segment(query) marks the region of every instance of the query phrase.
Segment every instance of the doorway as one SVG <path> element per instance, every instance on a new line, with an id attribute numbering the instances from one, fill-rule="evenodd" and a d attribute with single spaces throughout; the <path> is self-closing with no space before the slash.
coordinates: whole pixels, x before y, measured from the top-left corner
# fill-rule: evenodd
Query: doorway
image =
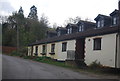
<path id="1" fill-rule="evenodd" d="M 83 66 L 87 64 L 84 63 L 84 59 L 85 55 L 84 56 L 85 50 L 85 38 L 79 38 L 81 39 L 76 39 L 76 46 L 75 50 L 76 48 L 75 53 L 75 61 L 78 66 Z"/>

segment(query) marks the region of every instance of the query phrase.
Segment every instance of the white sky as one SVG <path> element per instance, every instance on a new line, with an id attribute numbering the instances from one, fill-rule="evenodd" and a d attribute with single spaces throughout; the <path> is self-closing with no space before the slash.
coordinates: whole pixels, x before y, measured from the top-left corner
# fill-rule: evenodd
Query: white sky
<path id="1" fill-rule="evenodd" d="M 109 15 L 110 13 L 116 9 L 118 9 L 118 0 L 0 0 L 0 15 L 8 15 L 12 13 L 14 11 L 18 11 L 21 5 L 24 11 L 25 16 L 27 17 L 27 15 L 28 15 L 30 11 L 30 7 L 33 5 L 37 6 L 38 14 L 39 19 L 43 13 L 48 17 L 48 20 L 51 26 L 53 23 L 57 23 L 57 25 L 63 25 L 65 21 L 66 20 L 71 17 L 74 18 L 77 16 L 79 16 L 83 19 L 90 18 L 88 19 L 94 20 L 95 17 L 99 14 Z"/>

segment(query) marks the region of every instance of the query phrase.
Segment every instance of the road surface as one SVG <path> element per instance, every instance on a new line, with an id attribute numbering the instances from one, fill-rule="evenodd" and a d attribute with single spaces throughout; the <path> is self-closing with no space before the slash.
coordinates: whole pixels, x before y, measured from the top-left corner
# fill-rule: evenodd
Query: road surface
<path id="1" fill-rule="evenodd" d="M 91 76 L 83 74 L 84 73 L 80 73 L 72 71 L 72 70 L 61 67 L 56 66 L 43 63 L 36 62 L 31 60 L 24 59 L 16 57 L 9 56 L 5 55 L 1 56 L 3 57 L 2 60 L 3 64 L 2 68 L 3 66 L 2 71 L 2 78 L 5 79 L 96 79 L 96 77 Z"/>

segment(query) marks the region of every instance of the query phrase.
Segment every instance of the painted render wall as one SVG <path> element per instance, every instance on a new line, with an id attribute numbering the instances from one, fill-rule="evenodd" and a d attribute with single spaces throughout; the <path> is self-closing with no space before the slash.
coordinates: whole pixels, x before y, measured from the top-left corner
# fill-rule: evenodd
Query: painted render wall
<path id="1" fill-rule="evenodd" d="M 38 56 L 44 56 L 40 53 L 42 53 L 42 45 L 38 45 Z"/>
<path id="2" fill-rule="evenodd" d="M 75 52 L 75 46 L 76 40 L 68 40 L 66 41 L 56 42 L 47 44 L 47 49 L 46 47 L 47 51 L 46 56 L 49 57 L 53 58 L 51 59 L 56 59 L 61 61 L 65 61 L 67 57 L 67 51 L 63 52 L 62 51 L 62 44 L 63 42 L 67 42 L 67 50 L 74 50 Z M 33 46 L 33 56 L 36 56 L 34 55 L 35 51 L 35 47 L 38 46 L 38 56 L 43 56 L 41 55 L 42 51 L 42 46 L 45 44 L 40 44 L 42 45 L 37 45 Z M 55 44 L 55 55 L 51 55 L 49 54 L 51 51 L 51 44 Z M 28 55 L 31 55 L 30 52 L 31 47 L 28 47 Z"/>
<path id="3" fill-rule="evenodd" d="M 57 59 L 57 55 L 56 52 L 57 54 L 56 47 L 57 46 L 56 43 L 50 43 L 48 44 L 47 45 L 47 55 L 45 56 L 50 57 L 53 59 Z M 55 54 L 54 55 L 48 54 L 51 53 L 51 45 L 54 44 L 55 44 Z"/>
<path id="4" fill-rule="evenodd" d="M 63 52 L 62 51 L 62 43 L 67 42 L 67 49 L 65 50 L 75 50 L 75 45 L 76 41 L 74 40 L 67 40 L 69 41 L 64 41 L 51 43 L 47 44 L 47 56 L 52 58 L 55 59 L 59 60 L 60 61 L 65 61 L 67 57 L 67 51 Z M 49 54 L 51 51 L 51 44 L 55 44 L 55 55 L 51 55 Z"/>
<path id="5" fill-rule="evenodd" d="M 33 56 L 35 56 L 35 47 L 38 45 L 34 45 L 36 46 L 33 46 Z"/>
<path id="6" fill-rule="evenodd" d="M 87 37 L 85 40 L 85 63 L 88 65 L 92 63 L 93 61 L 97 60 L 97 62 L 99 62 L 104 65 L 107 66 L 113 67 L 117 66 L 115 67 L 120 68 L 120 35 L 117 36 L 117 33 L 113 33 L 115 34 L 100 35 L 102 36 Z M 60 61 L 65 61 L 67 57 L 67 51 L 66 52 L 62 52 L 62 44 L 63 42 L 67 42 L 67 50 L 74 50 L 75 51 L 76 44 L 76 40 L 66 40 L 68 41 L 63 41 L 51 43 L 47 44 L 47 51 L 46 55 L 47 57 L 51 57 L 53 59 L 62 60 Z M 102 49 L 100 50 L 93 50 L 93 39 L 98 37 L 102 37 L 101 43 Z M 38 56 L 43 56 L 41 55 L 42 51 L 42 46 L 45 44 L 40 44 L 42 45 L 37 45 L 33 46 L 33 56 L 34 56 L 35 51 L 35 47 L 38 46 Z M 51 51 L 51 44 L 55 44 L 55 55 L 51 55 L 49 54 Z M 28 48 L 28 55 L 31 55 L 31 48 L 32 48 L 30 45 Z M 116 54 L 116 38 L 117 40 L 117 56 Z M 115 65 L 115 59 L 117 57 L 117 62 Z"/>
<path id="7" fill-rule="evenodd" d="M 112 34 L 102 35 L 101 36 L 87 37 L 85 40 L 85 62 L 88 66 L 89 65 L 94 61 L 97 60 L 98 63 L 99 61 L 102 65 L 111 67 L 115 67 L 115 62 L 116 48 L 116 33 Z M 101 40 L 101 50 L 93 50 L 93 39 L 98 37 L 99 37 L 103 38 Z"/>
<path id="8" fill-rule="evenodd" d="M 60 60 L 65 61 L 67 58 L 67 51 L 63 52 L 62 51 L 62 44 L 63 42 L 67 42 L 67 50 L 74 50 L 75 52 L 75 46 L 76 40 L 67 40 L 69 41 L 65 41 L 57 42 L 57 47 L 56 52 L 57 50 L 57 56 L 58 54 L 57 59 Z"/>
<path id="9" fill-rule="evenodd" d="M 38 56 L 44 56 L 40 53 L 42 53 L 42 47 L 44 44 L 40 45 L 38 45 L 33 46 L 33 56 L 35 56 L 35 54 L 36 46 L 38 46 Z M 29 51 L 31 51 L 32 48 L 30 47 L 28 47 L 28 54 L 29 55 L 32 53 L 30 52 Z"/>
<path id="10" fill-rule="evenodd" d="M 31 47 L 29 45 L 28 50 L 28 56 L 32 55 L 31 54 Z"/>

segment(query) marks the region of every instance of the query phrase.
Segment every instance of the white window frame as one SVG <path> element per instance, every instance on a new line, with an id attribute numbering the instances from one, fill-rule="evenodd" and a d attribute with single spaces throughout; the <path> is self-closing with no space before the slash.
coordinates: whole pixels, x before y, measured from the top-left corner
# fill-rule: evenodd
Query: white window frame
<path id="1" fill-rule="evenodd" d="M 82 31 L 84 31 L 84 25 L 82 25 Z"/>
<path id="2" fill-rule="evenodd" d="M 53 52 L 54 54 L 55 50 L 55 44 L 51 44 L 51 52 Z"/>
<path id="3" fill-rule="evenodd" d="M 100 21 L 97 22 L 97 26 L 99 29 L 100 25 Z"/>
<path id="4" fill-rule="evenodd" d="M 93 46 L 93 50 L 102 50 L 102 38 L 94 38 L 93 41 L 94 41 Z"/>
<path id="5" fill-rule="evenodd" d="M 82 26 L 80 24 L 79 28 L 79 32 L 83 31 L 82 30 Z"/>
<path id="6" fill-rule="evenodd" d="M 58 36 L 60 36 L 60 33 L 62 32 L 58 31 Z"/>
<path id="7" fill-rule="evenodd" d="M 117 23 L 117 18 L 115 16 L 113 19 L 113 25 L 116 25 Z"/>
<path id="8" fill-rule="evenodd" d="M 70 33 L 72 33 L 72 28 L 70 28 Z"/>
<path id="9" fill-rule="evenodd" d="M 104 20 L 101 20 L 101 27 L 104 27 Z"/>
<path id="10" fill-rule="evenodd" d="M 70 29 L 68 29 L 68 35 L 70 33 Z"/>
<path id="11" fill-rule="evenodd" d="M 80 25 L 79 28 L 79 32 L 84 31 L 84 25 Z"/>
<path id="12" fill-rule="evenodd" d="M 67 50 L 67 42 L 63 42 L 62 45 L 62 52 L 66 52 Z"/>

